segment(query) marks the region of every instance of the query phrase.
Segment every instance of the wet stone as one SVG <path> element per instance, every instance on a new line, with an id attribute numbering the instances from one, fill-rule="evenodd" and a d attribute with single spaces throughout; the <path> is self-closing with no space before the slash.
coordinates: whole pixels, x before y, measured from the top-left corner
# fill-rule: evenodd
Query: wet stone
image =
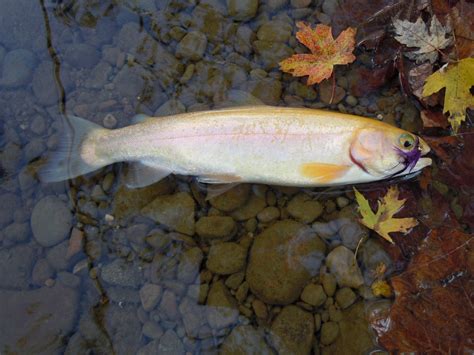
<path id="1" fill-rule="evenodd" d="M 280 62 L 285 59 L 289 57 L 294 53 L 293 49 L 284 43 L 278 42 L 274 42 L 266 40 L 257 40 L 253 42 L 253 47 L 255 51 L 258 55 L 265 69 L 270 69 L 277 68 Z"/>
<path id="2" fill-rule="evenodd" d="M 3 232 L 5 236 L 5 241 L 9 241 L 14 243 L 18 243 L 27 241 L 29 238 L 30 231 L 30 227 L 28 223 L 14 223 L 4 228 Z"/>
<path id="3" fill-rule="evenodd" d="M 227 6 L 229 15 L 233 17 L 236 21 L 248 21 L 256 15 L 259 3 L 259 0 L 227 0 Z"/>
<path id="4" fill-rule="evenodd" d="M 141 69 L 137 67 L 132 67 L 124 66 L 117 75 L 114 80 L 114 84 L 117 92 L 123 96 L 130 98 L 135 98 L 141 94 L 144 89 L 146 84 L 143 73 Z"/>
<path id="5" fill-rule="evenodd" d="M 326 264 L 329 268 L 331 272 L 335 277 L 339 286 L 342 287 L 348 287 L 357 288 L 362 285 L 364 281 L 359 266 L 355 260 L 354 253 L 344 246 L 338 246 L 329 253 L 326 260 Z"/>
<path id="6" fill-rule="evenodd" d="M 368 231 L 359 225 L 361 224 L 355 222 L 350 222 L 345 224 L 340 228 L 338 233 L 342 241 L 343 245 L 352 250 L 355 250 L 361 238 L 368 237 Z"/>
<path id="7" fill-rule="evenodd" d="M 20 207 L 21 203 L 20 199 L 14 194 L 10 193 L 6 193 L 1 195 L 0 194 L 0 199 L 2 202 L 0 205 L 0 227 L 6 226 L 13 221 L 13 216 L 15 211 Z"/>
<path id="8" fill-rule="evenodd" d="M 179 306 L 179 309 L 187 336 L 195 338 L 199 335 L 200 330 L 206 323 L 205 311 L 205 307 L 197 304 L 196 301 L 188 297 L 184 297 Z"/>
<path id="9" fill-rule="evenodd" d="M 266 355 L 273 354 L 273 352 L 265 341 L 263 332 L 249 325 L 242 325 L 234 328 L 224 341 L 220 349 L 220 354 L 226 355 L 237 354 L 259 354 Z"/>
<path id="10" fill-rule="evenodd" d="M 234 45 L 234 49 L 239 53 L 245 55 L 249 55 L 252 50 L 252 43 L 255 38 L 255 34 L 249 26 L 245 25 L 241 25 L 237 30 Z"/>
<path id="11" fill-rule="evenodd" d="M 279 209 L 273 206 L 269 206 L 271 207 L 267 207 L 260 212 L 257 216 L 258 220 L 263 223 L 269 223 L 279 218 L 280 217 L 280 213 Z"/>
<path id="12" fill-rule="evenodd" d="M 33 53 L 25 49 L 17 49 L 7 53 L 4 59 L 3 64 L 2 74 L 0 77 L 0 87 L 3 86 L 10 88 L 18 87 L 29 83 L 32 76 L 33 69 L 36 63 L 36 59 Z"/>
<path id="13" fill-rule="evenodd" d="M 168 290 L 165 290 L 164 292 L 158 309 L 160 313 L 167 320 L 176 320 L 178 316 L 178 307 L 176 297 L 176 295 L 172 292 Z"/>
<path id="14" fill-rule="evenodd" d="M 327 297 L 322 286 L 321 285 L 309 284 L 304 288 L 302 293 L 301 295 L 301 299 L 305 302 L 313 306 L 318 307 L 322 305 L 326 301 Z"/>
<path id="15" fill-rule="evenodd" d="M 340 307 L 341 309 L 345 309 L 352 305 L 356 300 L 357 296 L 351 288 L 347 287 L 343 287 L 337 291 L 335 297 L 336 301 Z"/>
<path id="16" fill-rule="evenodd" d="M 52 278 L 54 275 L 54 270 L 51 266 L 46 259 L 42 258 L 44 259 L 39 259 L 35 264 L 32 272 L 31 277 L 33 284 L 37 285 L 38 286 L 43 286 L 46 280 Z"/>
<path id="17" fill-rule="evenodd" d="M 147 337 L 155 340 L 161 338 L 163 334 L 164 333 L 162 328 L 156 323 L 151 321 L 146 321 L 148 322 L 145 322 L 142 328 L 142 333 Z"/>
<path id="18" fill-rule="evenodd" d="M 334 342 L 338 336 L 339 334 L 339 327 L 337 323 L 335 322 L 330 321 L 323 324 L 321 329 L 321 333 L 320 340 L 323 345 L 328 345 Z"/>
<path id="19" fill-rule="evenodd" d="M 247 184 L 240 184 L 220 195 L 212 198 L 209 201 L 212 206 L 224 212 L 229 212 L 235 210 L 240 207 L 248 200 L 250 191 L 251 185 Z"/>
<path id="20" fill-rule="evenodd" d="M 4 349 L 17 353 L 37 353 L 39 348 L 45 354 L 56 353 L 63 349 L 67 341 L 67 337 L 75 325 L 78 305 L 78 295 L 75 290 L 57 284 L 51 288 L 45 287 L 31 291 L 18 291 L 0 290 L 0 304 L 9 306 L 0 307 L 0 343 Z"/>
<path id="21" fill-rule="evenodd" d="M 39 104 L 46 105 L 51 105 L 59 101 L 59 93 L 56 84 L 54 76 L 54 69 L 52 63 L 48 61 L 44 61 L 37 66 L 34 72 L 32 82 L 32 86 L 33 92 L 38 101 Z"/>
<path id="22" fill-rule="evenodd" d="M 251 249 L 247 272 L 247 280 L 253 293 L 263 301 L 272 304 L 288 304 L 298 299 L 305 284 L 318 273 L 326 248 L 324 243 L 307 227 L 297 222 L 290 220 L 284 220 L 275 223 L 256 237 Z"/>
<path id="23" fill-rule="evenodd" d="M 27 289 L 30 282 L 30 277 L 36 253 L 33 248 L 25 244 L 20 244 L 12 247 L 0 250 L 0 275 L 3 275 L 0 279 L 0 287 L 14 289 Z"/>
<path id="24" fill-rule="evenodd" d="M 152 310 L 158 303 L 160 299 L 162 292 L 162 288 L 158 285 L 146 283 L 140 290 L 139 293 L 142 306 L 144 310 L 148 312 Z"/>
<path id="25" fill-rule="evenodd" d="M 186 112 L 186 108 L 179 100 L 175 99 L 170 99 L 164 103 L 155 111 L 154 115 L 157 116 L 165 116 L 183 113 Z"/>
<path id="26" fill-rule="evenodd" d="M 274 345 L 279 353 L 296 354 L 309 354 L 314 340 L 314 320 L 312 314 L 303 310 L 297 306 L 291 305 L 283 308 L 281 312 L 276 317 L 271 326 L 271 334 Z"/>
<path id="27" fill-rule="evenodd" d="M 236 224 L 234 220 L 230 217 L 226 216 L 204 216 L 199 219 L 196 224 L 196 233 L 204 240 L 211 241 L 217 239 L 226 239 L 230 238 L 235 234 L 236 230 Z"/>
<path id="28" fill-rule="evenodd" d="M 289 214 L 296 219 L 304 223 L 311 223 L 323 213 L 323 208 L 322 204 L 318 201 L 313 201 L 308 195 L 304 194 L 299 194 L 294 197 L 291 200 L 288 204 L 287 209 Z"/>
<path id="29" fill-rule="evenodd" d="M 143 278 L 142 271 L 138 267 L 138 266 L 119 258 L 118 258 L 102 267 L 101 274 L 102 279 L 109 284 L 114 285 L 125 287 L 131 287 L 135 288 L 142 284 Z"/>
<path id="30" fill-rule="evenodd" d="M 230 326 L 236 322 L 238 317 L 237 302 L 230 292 L 220 280 L 212 284 L 207 297 L 207 319 L 210 326 L 214 329 L 222 329 Z"/>
<path id="31" fill-rule="evenodd" d="M 98 51 L 92 46 L 88 44 L 82 43 L 76 43 L 69 45 L 65 52 L 65 61 L 75 68 L 92 68 L 99 62 L 100 56 Z"/>
<path id="32" fill-rule="evenodd" d="M 289 23 L 282 21 L 272 21 L 264 23 L 257 31 L 257 38 L 260 40 L 274 42 L 286 42 L 290 39 L 292 31 L 292 27 Z"/>
<path id="33" fill-rule="evenodd" d="M 266 205 L 266 202 L 264 197 L 252 194 L 245 204 L 239 208 L 232 212 L 232 216 L 235 220 L 240 221 L 248 220 L 248 219 L 256 217 L 260 211 L 264 209 Z"/>
<path id="34" fill-rule="evenodd" d="M 176 50 L 176 56 L 179 58 L 185 58 L 190 59 L 195 61 L 200 60 L 203 56 L 207 46 L 207 40 L 206 36 L 202 33 L 197 31 L 193 31 L 186 34 L 179 43 Z"/>
<path id="35" fill-rule="evenodd" d="M 322 285 L 326 294 L 330 297 L 331 297 L 335 294 L 337 286 L 337 283 L 335 278 L 332 274 L 324 273 L 321 275 L 321 279 Z"/>
<path id="36" fill-rule="evenodd" d="M 72 214 L 65 202 L 54 196 L 47 196 L 40 200 L 33 209 L 31 219 L 31 228 L 36 241 L 41 245 L 45 247 L 49 247 L 54 245 L 65 239 L 68 235 L 72 226 Z"/>
<path id="37" fill-rule="evenodd" d="M 184 347 L 181 341 L 177 335 L 173 330 L 167 330 L 161 338 L 158 348 L 157 354 L 170 355 L 184 354 Z"/>
<path id="38" fill-rule="evenodd" d="M 188 250 L 183 253 L 180 259 L 180 262 L 178 266 L 177 275 L 178 280 L 186 283 L 190 283 L 194 282 L 199 272 L 201 263 L 203 258 L 203 254 L 201 249 L 197 247 Z"/>
<path id="39" fill-rule="evenodd" d="M 208 255 L 208 259 L 206 265 L 208 269 L 214 273 L 224 275 L 229 275 L 242 270 L 245 264 L 246 256 L 246 249 L 236 243 L 230 242 L 226 242 L 212 245 Z"/>
<path id="40" fill-rule="evenodd" d="M 110 304 L 106 309 L 104 317 L 104 322 L 105 330 L 110 337 L 113 344 L 114 352 L 118 354 L 135 354 L 139 348 L 142 340 L 141 324 L 136 315 L 135 306 L 131 305 L 124 305 L 120 306 L 115 304 Z"/>
<path id="41" fill-rule="evenodd" d="M 228 288 L 235 290 L 237 289 L 244 279 L 245 277 L 245 273 L 243 272 L 238 272 L 231 275 L 226 279 L 225 284 Z"/>
<path id="42" fill-rule="evenodd" d="M 195 202 L 189 193 L 181 192 L 173 195 L 159 196 L 152 202 L 142 209 L 142 213 L 146 216 L 167 227 L 178 232 L 189 235 L 193 235 L 195 228 L 194 212 L 195 206 Z"/>

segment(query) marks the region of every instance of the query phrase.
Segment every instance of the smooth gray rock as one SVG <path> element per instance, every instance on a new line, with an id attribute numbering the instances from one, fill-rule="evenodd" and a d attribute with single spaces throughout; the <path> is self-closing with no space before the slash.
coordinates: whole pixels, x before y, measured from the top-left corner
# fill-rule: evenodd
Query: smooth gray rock
<path id="1" fill-rule="evenodd" d="M 2 0 L 1 4 L 0 23 L 0 33 L 2 34 L 0 42 L 8 48 L 21 48 L 46 49 L 46 39 L 43 13 L 39 2 L 27 0 Z"/>
<path id="2" fill-rule="evenodd" d="M 17 49 L 7 53 L 4 59 L 2 74 L 0 78 L 0 86 L 4 86 L 8 88 L 16 88 L 27 84 L 30 82 L 36 61 L 35 55 L 30 51 L 26 49 Z"/>
<path id="3" fill-rule="evenodd" d="M 207 46 L 207 37 L 202 33 L 198 31 L 193 31 L 188 33 L 187 33 L 179 43 L 176 50 L 176 56 L 179 58 L 185 58 L 190 59 L 195 61 L 200 60 L 203 56 Z"/>
<path id="4" fill-rule="evenodd" d="M 57 244 L 67 237 L 72 227 L 72 214 L 67 204 L 55 196 L 49 195 L 40 200 L 33 209 L 30 223 L 33 234 L 37 242 L 44 247 L 49 247 Z"/>
<path id="5" fill-rule="evenodd" d="M 273 352 L 265 341 L 264 335 L 263 331 L 256 329 L 249 325 L 242 325 L 234 328 L 224 341 L 220 349 L 220 354 L 225 355 L 237 354 L 264 355 L 268 355 L 273 354 Z"/>
<path id="6" fill-rule="evenodd" d="M 24 244 L 20 244 L 12 247 L 0 250 L 0 288 L 23 289 L 27 289 L 30 283 L 30 278 L 35 258 L 35 251 L 31 246 Z"/>
<path id="7" fill-rule="evenodd" d="M 131 287 L 135 288 L 142 284 L 143 280 L 143 275 L 141 270 L 134 264 L 126 261 L 122 259 L 118 258 L 104 266 L 101 271 L 101 276 L 104 281 L 110 284 L 125 287 Z"/>
<path id="8" fill-rule="evenodd" d="M 53 354 L 62 353 L 76 321 L 79 297 L 76 290 L 58 284 L 51 288 L 45 287 L 31 291 L 14 291 L 0 290 L 0 330 L 0 344 L 2 351 L 7 348 L 10 353 L 33 354 Z"/>
<path id="9" fill-rule="evenodd" d="M 364 282 L 361 271 L 354 256 L 353 252 L 344 246 L 338 246 L 329 253 L 327 257 L 326 264 L 329 268 L 331 272 L 335 277 L 339 286 L 342 287 L 348 287 L 357 288 L 363 284 Z"/>
<path id="10" fill-rule="evenodd" d="M 57 103 L 59 99 L 59 92 L 58 88 L 54 74 L 54 69 L 52 63 L 49 61 L 44 61 L 37 66 L 35 70 L 33 75 L 32 84 L 33 92 L 39 103 L 43 105 L 51 105 Z"/>

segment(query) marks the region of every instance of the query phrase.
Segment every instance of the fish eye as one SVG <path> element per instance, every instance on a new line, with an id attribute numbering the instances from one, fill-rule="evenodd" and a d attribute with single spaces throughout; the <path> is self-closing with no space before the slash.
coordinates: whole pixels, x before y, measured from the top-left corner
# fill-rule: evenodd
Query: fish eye
<path id="1" fill-rule="evenodd" d="M 400 135 L 399 140 L 399 142 L 400 146 L 406 149 L 409 149 L 413 147 L 415 142 L 415 140 L 413 136 L 405 133 L 405 134 Z"/>

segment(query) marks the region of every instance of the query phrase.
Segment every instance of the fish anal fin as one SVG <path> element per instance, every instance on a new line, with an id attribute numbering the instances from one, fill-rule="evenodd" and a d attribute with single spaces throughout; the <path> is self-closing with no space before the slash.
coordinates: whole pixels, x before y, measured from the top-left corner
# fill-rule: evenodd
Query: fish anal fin
<path id="1" fill-rule="evenodd" d="M 163 167 L 150 165 L 139 162 L 133 162 L 128 164 L 127 168 L 128 168 L 124 175 L 124 179 L 125 185 L 129 188 L 138 188 L 147 186 L 159 181 L 163 179 L 173 172 L 169 169 Z"/>
<path id="2" fill-rule="evenodd" d="M 323 163 L 304 163 L 301 167 L 301 174 L 306 177 L 310 178 L 318 182 L 323 183 L 328 183 L 333 181 L 338 178 L 342 177 L 350 168 L 350 166 L 344 165 L 331 164 Z"/>

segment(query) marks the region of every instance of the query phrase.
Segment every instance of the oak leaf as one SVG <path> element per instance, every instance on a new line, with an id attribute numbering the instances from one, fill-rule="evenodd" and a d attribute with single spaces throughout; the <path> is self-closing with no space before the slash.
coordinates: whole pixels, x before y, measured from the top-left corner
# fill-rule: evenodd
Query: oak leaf
<path id="1" fill-rule="evenodd" d="M 356 199 L 362 218 L 360 222 L 370 229 L 374 230 L 376 232 L 383 238 L 393 244 L 392 238 L 388 234 L 392 232 L 399 232 L 406 233 L 408 232 L 419 223 L 413 218 L 394 218 L 393 216 L 402 209 L 406 200 L 404 199 L 400 200 L 398 199 L 399 193 L 398 189 L 392 186 L 388 190 L 386 195 L 382 199 L 378 201 L 378 206 L 376 214 L 372 210 L 367 199 L 358 191 L 354 188 Z"/>
<path id="2" fill-rule="evenodd" d="M 454 132 L 457 132 L 461 124 L 465 120 L 466 114 L 466 109 L 470 107 L 474 107 L 474 97 L 469 90 L 474 86 L 474 58 L 465 58 L 456 63 L 443 66 L 442 68 L 429 76 L 426 81 L 423 91 L 423 96 L 428 96 L 444 88 L 446 88 L 443 111 L 444 113 L 449 112 L 449 116 L 448 120 L 453 128 Z"/>
<path id="3" fill-rule="evenodd" d="M 296 33 L 296 38 L 311 51 L 311 54 L 297 54 L 280 62 L 280 67 L 282 71 L 290 73 L 294 76 L 309 76 L 307 85 L 313 85 L 329 78 L 332 74 L 334 65 L 342 65 L 352 63 L 356 58 L 352 53 L 355 45 L 355 36 L 356 30 L 352 28 L 348 28 L 344 31 L 334 40 L 330 27 L 319 23 L 314 29 L 302 22 L 298 22 L 297 27 L 301 30 Z"/>
<path id="4" fill-rule="evenodd" d="M 453 40 L 451 36 L 449 36 L 451 29 L 447 26 L 443 26 L 439 21 L 436 16 L 433 16 L 430 26 L 429 31 L 425 22 L 419 17 L 416 22 L 413 23 L 409 21 L 397 19 L 393 21 L 396 34 L 395 39 L 408 47 L 416 47 L 420 49 L 410 52 L 406 52 L 405 55 L 411 59 L 416 59 L 417 64 L 427 61 L 434 63 L 438 58 L 438 51 L 452 44 Z"/>

